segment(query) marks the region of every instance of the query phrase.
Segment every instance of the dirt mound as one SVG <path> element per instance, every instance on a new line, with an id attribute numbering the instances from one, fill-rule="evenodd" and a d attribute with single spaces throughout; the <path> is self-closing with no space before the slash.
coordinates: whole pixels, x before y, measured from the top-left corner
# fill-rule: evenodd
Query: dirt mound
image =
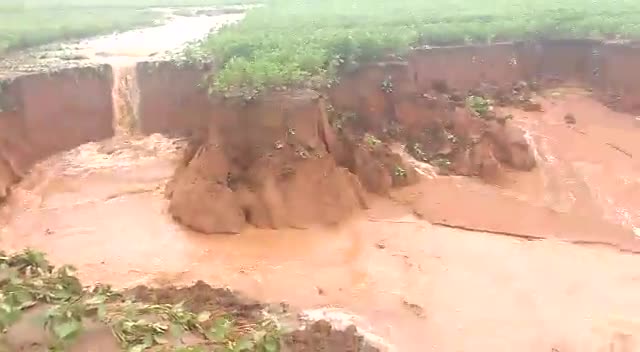
<path id="1" fill-rule="evenodd" d="M 336 223 L 366 204 L 363 192 L 357 178 L 338 165 L 328 151 L 321 128 L 325 117 L 317 94 L 309 91 L 294 94 L 275 94 L 247 104 L 241 98 L 220 101 L 209 125 L 208 135 L 199 146 L 192 145 L 186 153 L 185 165 L 177 171 L 168 193 L 171 198 L 170 211 L 176 219 L 197 230 L 208 233 L 238 233 L 247 224 L 270 228 L 290 227 L 303 228 L 315 223 Z"/>
<path id="2" fill-rule="evenodd" d="M 516 82 L 510 89 L 485 84 L 464 92 L 449 87 L 446 81 L 434 80 L 431 86 L 425 88 L 412 78 L 410 66 L 402 62 L 391 62 L 366 66 L 342 79 L 340 84 L 329 91 L 335 112 L 332 123 L 338 131 L 348 131 L 347 134 L 370 133 L 385 142 L 398 141 L 405 145 L 408 152 L 415 158 L 438 167 L 444 173 L 481 177 L 492 182 L 500 178 L 501 169 L 505 167 L 528 171 L 535 167 L 536 161 L 523 131 L 509 123 L 511 116 L 498 116 L 492 108 L 499 103 L 524 107 L 536 104 L 531 101 L 530 89 L 526 83 Z"/>
<path id="3" fill-rule="evenodd" d="M 241 325 L 249 326 L 257 324 L 263 319 L 263 311 L 267 309 L 267 305 L 254 301 L 228 289 L 220 288 L 215 288 L 199 280 L 194 285 L 185 287 L 177 287 L 171 286 L 156 288 L 144 286 L 136 287 L 126 292 L 137 300 L 157 304 L 176 304 L 183 303 L 185 308 L 196 313 L 206 311 L 211 313 L 215 316 L 223 315 L 228 316 Z M 375 352 L 379 350 L 370 346 L 358 332 L 356 327 L 352 325 L 343 330 L 334 329 L 328 321 L 321 320 L 310 324 L 303 329 L 297 330 L 282 336 L 280 345 L 283 352 L 313 352 L 317 351 L 336 352 Z"/>
<path id="4" fill-rule="evenodd" d="M 332 328 L 331 324 L 325 321 L 318 321 L 308 327 L 304 330 L 297 331 L 283 337 L 283 352 L 376 352 L 380 350 L 367 344 L 363 337 L 359 335 L 356 328 L 352 326 L 343 331 L 336 330 Z"/>
<path id="5" fill-rule="evenodd" d="M 200 323 L 201 327 L 208 330 L 216 328 L 214 318 L 225 317 L 234 323 L 240 335 L 244 330 L 260 326 L 264 321 L 263 310 L 267 305 L 249 300 L 223 288 L 214 288 L 200 281 L 191 286 L 178 288 L 172 286 L 160 288 L 141 286 L 129 290 L 124 294 L 133 296 L 134 301 L 172 306 L 183 303 L 187 311 L 197 313 L 204 312 L 211 313 L 211 318 Z M 280 336 L 278 343 L 282 352 L 311 352 L 316 351 L 339 352 L 374 352 L 379 350 L 370 346 L 358 332 L 355 326 L 350 326 L 343 331 L 335 329 L 327 321 L 318 321 L 304 328 Z M 56 340 L 54 335 L 41 325 L 35 323 L 51 312 L 54 307 L 49 305 L 38 305 L 25 311 L 21 319 L 9 328 L 0 341 L 0 351 L 40 351 L 47 346 L 54 344 Z M 89 350 L 115 352 L 123 350 L 110 326 L 91 317 L 82 319 L 82 331 L 65 349 L 72 352 L 81 352 Z M 207 348 L 212 344 L 196 335 L 187 334 L 180 339 L 181 343 L 195 348 L 199 346 Z M 149 313 L 146 319 L 160 319 Z M 164 350 L 156 346 L 148 349 L 154 351 Z M 166 343 L 173 343 L 169 337 Z"/>
<path id="6" fill-rule="evenodd" d="M 206 135 L 195 137 L 168 190 L 171 201 L 170 211 L 177 220 L 196 230 L 207 233 L 239 233 L 247 223 L 264 228 L 305 228 L 312 224 L 334 224 L 366 205 L 363 189 L 369 192 L 385 195 L 394 187 L 406 186 L 417 182 L 418 174 L 391 146 L 399 142 L 418 160 L 437 166 L 443 173 L 476 176 L 491 182 L 500 182 L 503 166 L 527 171 L 535 167 L 535 159 L 522 130 L 508 123 L 509 118 L 495 114 L 490 97 L 506 95 L 502 90 L 489 89 L 460 93 L 450 89 L 442 82 L 425 91 L 420 90 L 412 79 L 407 64 L 394 62 L 367 66 L 347 76 L 339 84 L 328 91 L 330 105 L 314 91 L 270 92 L 248 100 L 241 98 L 220 98 L 215 102 Z M 529 102 L 527 98 L 518 100 L 511 96 L 521 97 L 522 87 L 512 89 L 509 101 Z"/>
<path id="7" fill-rule="evenodd" d="M 219 312 L 230 315 L 235 319 L 239 319 L 245 322 L 255 323 L 261 320 L 262 311 L 266 306 L 260 303 L 241 296 L 233 291 L 223 288 L 215 288 L 202 281 L 198 281 L 194 285 L 185 287 L 176 287 L 172 286 L 156 288 L 144 286 L 138 286 L 127 291 L 127 294 L 133 296 L 137 301 L 148 302 L 158 304 L 176 304 L 183 303 L 185 308 L 193 312 L 199 313 L 205 311 L 214 313 Z"/>

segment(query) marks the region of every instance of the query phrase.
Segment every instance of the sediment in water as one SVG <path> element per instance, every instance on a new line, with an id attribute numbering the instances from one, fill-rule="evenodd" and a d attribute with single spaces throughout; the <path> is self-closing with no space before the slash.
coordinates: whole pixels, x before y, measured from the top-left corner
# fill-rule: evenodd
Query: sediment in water
<path id="1" fill-rule="evenodd" d="M 112 137 L 114 133 L 112 125 L 113 110 L 111 94 L 112 78 L 111 66 L 106 65 L 92 67 L 70 68 L 54 72 L 40 73 L 1 79 L 0 105 L 0 196 L 7 194 L 11 185 L 22 177 L 35 162 L 62 151 L 71 149 L 85 143 Z"/>
<path id="2" fill-rule="evenodd" d="M 494 183 L 499 182 L 504 169 L 530 170 L 536 163 L 523 132 L 508 122 L 485 121 L 469 115 L 461 106 L 459 99 L 472 92 L 498 97 L 510 96 L 516 82 L 525 81 L 545 86 L 573 84 L 590 87 L 611 106 L 628 111 L 638 110 L 638 79 L 629 70 L 640 49 L 633 46 L 586 40 L 572 40 L 418 49 L 409 55 L 407 62 L 366 65 L 353 73 L 344 75 L 341 84 L 324 93 L 328 98 L 322 99 L 309 92 L 275 93 L 245 104 L 236 99 L 210 99 L 201 83 L 205 72 L 212 66 L 176 66 L 169 62 L 137 64 L 135 77 L 139 92 L 134 128 L 141 134 L 159 133 L 195 139 L 190 153 L 178 172 L 170 190 L 173 215 L 193 227 L 209 232 L 237 232 L 247 223 L 269 227 L 291 226 L 304 227 L 310 222 L 334 222 L 365 204 L 359 184 L 369 192 L 385 194 L 393 187 L 414 183 L 416 173 L 388 148 L 394 140 L 411 145 L 420 144 L 427 158 L 446 153 L 451 163 L 450 172 L 462 175 L 476 175 Z M 114 104 L 112 97 L 114 84 L 111 70 L 107 65 L 20 76 L 3 85 L 3 107 L 0 117 L 0 195 L 5 197 L 11 184 L 16 183 L 35 161 L 86 142 L 108 138 L 114 135 Z M 336 193 L 350 195 L 343 205 L 329 211 L 321 197 L 274 206 L 264 206 L 264 189 L 276 189 L 277 199 L 288 199 L 301 181 L 274 182 L 290 164 L 302 174 L 334 174 L 341 190 Z M 179 205 L 193 202 L 192 195 L 201 200 L 204 189 L 229 199 L 221 217 L 230 223 L 220 226 L 195 224 L 213 208 L 191 215 Z M 301 211 L 300 219 L 310 219 L 310 213 L 341 214 L 320 216 L 318 220 L 278 220 L 293 209 Z M 358 121 L 347 126 L 338 126 L 349 112 L 358 115 Z M 301 130 L 314 138 L 292 145 L 287 144 L 290 136 L 307 137 Z M 207 187 L 193 181 L 197 177 L 206 179 Z M 335 187 L 315 185 L 313 191 Z M 226 166 L 212 170 L 208 164 Z M 249 154 L 240 157 L 235 148 Z M 386 80 L 390 84 L 386 90 L 381 87 Z M 296 125 L 292 127 L 287 119 L 292 119 Z M 312 161 L 301 156 L 313 155 Z M 302 120 L 301 115 L 315 116 Z"/>

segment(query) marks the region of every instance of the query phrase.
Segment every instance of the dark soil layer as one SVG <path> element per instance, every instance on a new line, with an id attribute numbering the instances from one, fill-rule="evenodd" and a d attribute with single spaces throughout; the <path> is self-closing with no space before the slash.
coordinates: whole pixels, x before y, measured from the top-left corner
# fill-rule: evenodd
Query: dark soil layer
<path id="1" fill-rule="evenodd" d="M 125 292 L 125 296 L 133 296 L 135 301 L 156 304 L 169 304 L 173 305 L 183 303 L 186 309 L 195 313 L 206 311 L 217 317 L 224 316 L 231 319 L 239 329 L 246 330 L 256 326 L 264 319 L 262 313 L 266 305 L 250 300 L 224 288 L 214 288 L 200 281 L 191 286 L 178 288 L 173 286 L 157 288 L 139 286 Z M 367 344 L 352 325 L 344 331 L 334 330 L 327 321 L 318 321 L 302 329 L 280 336 L 282 352 L 313 352 L 317 351 L 334 352 L 374 352 L 379 350 Z M 0 351 L 6 352 L 21 351 L 41 351 L 53 340 L 47 331 L 35 323 L 41 315 L 46 313 L 47 306 L 39 305 L 28 310 L 19 322 L 12 326 L 0 341 Z M 72 352 L 84 352 L 90 350 L 109 352 L 116 352 L 122 350 L 108 326 L 90 319 L 86 319 L 83 333 L 67 348 Z M 190 346 L 203 346 L 208 349 L 207 341 L 195 337 L 183 341 Z M 203 328 L 210 328 L 212 321 L 203 323 Z"/>
<path id="2" fill-rule="evenodd" d="M 203 311 L 224 313 L 231 316 L 236 320 L 252 323 L 256 323 L 260 320 L 261 312 L 266 306 L 258 302 L 249 300 L 232 291 L 222 288 L 215 288 L 201 281 L 197 281 L 194 285 L 185 287 L 175 287 L 171 286 L 167 287 L 154 288 L 145 286 L 138 286 L 128 291 L 127 294 L 131 295 L 138 301 L 162 304 L 175 304 L 184 303 L 184 307 L 193 312 L 199 313 Z"/>
<path id="3" fill-rule="evenodd" d="M 332 328 L 328 322 L 324 321 L 320 321 L 311 325 L 304 330 L 297 331 L 283 337 L 283 352 L 375 352 L 379 350 L 371 346 L 366 343 L 362 336 L 358 335 L 357 330 L 353 325 L 344 331 L 338 331 Z"/>
<path id="4" fill-rule="evenodd" d="M 133 295 L 139 301 L 163 304 L 178 304 L 183 302 L 186 309 L 195 312 L 209 311 L 216 315 L 226 315 L 231 317 L 239 324 L 248 326 L 258 323 L 261 319 L 262 313 L 267 305 L 251 300 L 227 289 L 221 288 L 214 288 L 201 281 L 191 286 L 179 288 L 173 286 L 157 288 L 152 288 L 145 286 L 141 286 L 131 289 L 128 293 Z M 343 331 L 333 329 L 329 322 L 323 321 L 318 321 L 301 330 L 298 330 L 282 336 L 280 349 L 284 352 L 375 352 L 379 350 L 367 344 L 362 336 L 358 334 L 356 326 L 352 326 Z"/>

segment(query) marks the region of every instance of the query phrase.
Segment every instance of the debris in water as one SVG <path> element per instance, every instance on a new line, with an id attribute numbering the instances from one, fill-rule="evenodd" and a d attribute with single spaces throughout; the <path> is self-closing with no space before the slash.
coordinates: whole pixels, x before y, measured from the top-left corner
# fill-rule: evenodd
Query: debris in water
<path id="1" fill-rule="evenodd" d="M 424 308 L 423 308 L 419 305 L 412 303 L 411 303 L 405 299 L 404 298 L 403 303 L 413 314 L 420 318 L 425 318 Z"/>
<path id="2" fill-rule="evenodd" d="M 362 336 L 367 343 L 377 348 L 382 352 L 396 352 L 397 349 L 381 337 L 371 332 L 372 328 L 364 319 L 354 314 L 349 313 L 339 308 L 318 308 L 320 309 L 306 310 L 299 315 L 299 319 L 302 323 L 304 328 L 308 328 L 320 321 L 325 321 L 329 323 L 333 329 L 341 331 L 346 331 L 352 327 L 356 328 L 358 334 Z"/>
<path id="3" fill-rule="evenodd" d="M 571 113 L 569 113 L 565 115 L 564 119 L 565 123 L 570 124 L 576 124 L 576 121 L 577 123 L 575 116 Z"/>

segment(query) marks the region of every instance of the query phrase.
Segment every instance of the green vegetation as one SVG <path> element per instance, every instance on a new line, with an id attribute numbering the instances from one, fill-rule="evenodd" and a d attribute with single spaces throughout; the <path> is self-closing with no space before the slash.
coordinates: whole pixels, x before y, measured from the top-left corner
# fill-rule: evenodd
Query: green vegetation
<path id="1" fill-rule="evenodd" d="M 382 143 L 378 138 L 371 134 L 367 133 L 366 133 L 363 138 L 364 142 L 371 148 L 374 148 L 378 146 Z"/>
<path id="2" fill-rule="evenodd" d="M 405 169 L 400 166 L 395 166 L 394 170 L 394 174 L 395 176 L 404 178 L 407 177 L 407 173 Z"/>
<path id="3" fill-rule="evenodd" d="M 492 101 L 479 96 L 469 96 L 466 100 L 466 104 L 470 111 L 474 113 L 478 117 L 485 119 L 489 119 L 493 116 L 491 114 L 493 110 Z"/>
<path id="4" fill-rule="evenodd" d="M 506 40 L 547 37 L 560 38 L 590 37 L 597 38 L 636 37 L 640 36 L 640 1 L 634 0 L 491 0 L 434 0 L 430 1 L 416 0 L 399 1 L 381 0 L 272 0 L 264 7 L 251 11 L 242 23 L 228 28 L 204 41 L 190 53 L 194 55 L 214 56 L 225 65 L 215 81 L 215 88 L 222 91 L 241 88 L 259 90 L 269 87 L 330 83 L 339 70 L 350 70 L 359 63 L 382 58 L 392 53 L 400 56 L 413 46 L 432 44 L 486 43 Z"/>
<path id="5" fill-rule="evenodd" d="M 71 266 L 55 268 L 49 264 L 42 253 L 28 250 L 11 256 L 0 252 L 0 332 L 4 335 L 12 326 L 20 321 L 29 309 L 45 308 L 36 321 L 30 323 L 37 324 L 48 332 L 50 339 L 49 351 L 63 351 L 82 335 L 87 321 L 95 321 L 111 328 L 114 337 L 125 351 L 142 351 L 154 346 L 161 347 L 161 351 L 201 351 L 238 352 L 245 351 L 274 352 L 279 349 L 279 329 L 273 321 L 267 319 L 259 323 L 241 326 L 223 312 L 202 311 L 197 314 L 184 308 L 182 304 L 147 304 L 126 299 L 123 295 L 106 286 L 99 286 L 89 290 L 82 287 Z M 196 337 L 195 344 L 179 347 L 174 346 L 185 333 Z M 5 347 L 0 340 L 0 351 Z"/>
<path id="6" fill-rule="evenodd" d="M 205 6 L 248 2 L 243 0 L 85 0 L 0 0 L 0 54 L 10 50 L 23 48 L 55 41 L 85 37 L 98 34 L 122 31 L 137 27 L 153 25 L 154 21 L 160 19 L 162 14 L 143 9 L 153 6 Z"/>
<path id="7" fill-rule="evenodd" d="M 430 164 L 439 168 L 443 170 L 447 170 L 449 169 L 451 165 L 451 161 L 446 158 L 447 157 L 443 155 L 439 155 L 429 161 Z"/>

